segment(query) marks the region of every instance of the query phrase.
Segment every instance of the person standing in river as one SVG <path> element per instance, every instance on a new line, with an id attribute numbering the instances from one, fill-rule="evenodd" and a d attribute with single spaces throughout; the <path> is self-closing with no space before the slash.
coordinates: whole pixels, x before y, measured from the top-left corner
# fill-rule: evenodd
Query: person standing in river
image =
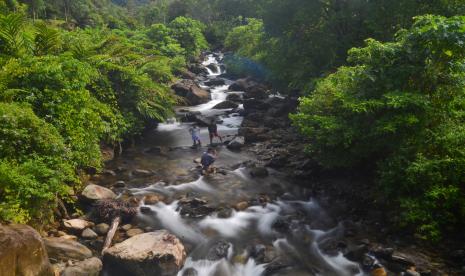
<path id="1" fill-rule="evenodd" d="M 214 144 L 213 143 L 213 138 L 215 137 L 219 138 L 220 142 L 222 143 L 223 141 L 221 136 L 219 136 L 217 128 L 216 120 L 214 119 L 213 118 L 208 126 L 208 129 L 210 141 L 210 145 Z"/>
<path id="2" fill-rule="evenodd" d="M 200 128 L 195 124 L 189 128 L 189 132 L 193 141 L 193 145 L 192 147 L 194 148 L 198 146 L 201 147 L 200 132 Z"/>
<path id="3" fill-rule="evenodd" d="M 201 174 L 204 175 L 208 175 L 216 172 L 215 168 L 212 166 L 216 160 L 217 156 L 217 154 L 216 150 L 210 147 L 202 156 L 201 159 L 202 170 Z"/>

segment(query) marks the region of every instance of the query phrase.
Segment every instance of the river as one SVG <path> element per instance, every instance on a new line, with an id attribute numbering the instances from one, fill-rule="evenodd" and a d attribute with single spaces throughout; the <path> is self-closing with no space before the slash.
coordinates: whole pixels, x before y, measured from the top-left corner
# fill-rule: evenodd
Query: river
<path id="1" fill-rule="evenodd" d="M 329 240 L 334 240 L 343 235 L 343 226 L 328 216 L 306 189 L 290 183 L 284 175 L 277 171 L 269 170 L 269 175 L 262 178 L 252 178 L 243 163 L 255 160 L 253 154 L 246 151 L 234 152 L 221 145 L 217 145 L 218 159 L 215 165 L 225 173 L 201 177 L 193 160 L 204 152 L 208 143 L 208 133 L 206 128 L 201 128 L 201 137 L 204 147 L 197 149 L 190 148 L 192 142 L 188 130 L 190 123 L 180 123 L 173 119 L 150 132 L 135 146 L 107 164 L 107 168 L 116 171 L 117 175 L 99 179 L 99 184 L 108 186 L 119 180 L 127 182 L 124 188 L 114 188 L 121 196 L 158 194 L 164 197 L 164 201 L 150 205 L 143 203 L 146 211 L 139 214 L 133 223 L 142 228 L 169 230 L 180 238 L 186 246 L 188 257 L 183 269 L 179 271 L 178 276 L 191 275 L 208 276 L 212 275 L 237 276 L 280 275 L 364 275 L 359 265 L 346 259 L 341 252 L 323 253 L 320 246 Z M 211 91 L 211 101 L 198 106 L 180 108 L 178 110 L 199 112 L 207 116 L 214 116 L 221 122 L 218 126 L 219 134 L 230 140 L 237 132 L 242 120 L 239 114 L 226 110 L 212 110 L 215 105 L 225 100 L 229 93 L 240 93 L 240 91 L 227 91 L 231 80 L 225 79 L 225 85 L 207 86 L 204 81 L 222 77 L 225 68 L 221 63 L 221 54 L 208 55 L 203 65 L 213 64 L 218 70 L 210 70 L 206 79 L 198 83 L 201 87 Z M 132 173 L 136 169 L 150 170 L 153 174 L 140 176 Z M 105 275 L 119 275 L 107 270 Z M 232 208 L 242 203 L 243 208 Z"/>

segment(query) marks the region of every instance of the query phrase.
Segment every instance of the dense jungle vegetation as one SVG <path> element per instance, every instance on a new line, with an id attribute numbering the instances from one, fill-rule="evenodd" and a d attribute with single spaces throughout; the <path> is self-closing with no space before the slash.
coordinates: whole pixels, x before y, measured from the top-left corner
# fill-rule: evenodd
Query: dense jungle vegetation
<path id="1" fill-rule="evenodd" d="M 254 76 L 270 83 L 282 93 L 302 96 L 298 111 L 290 116 L 295 124 L 308 139 L 309 156 L 328 169 L 346 168 L 367 173 L 381 192 L 380 201 L 392 201 L 397 214 L 391 221 L 417 233 L 424 238 L 436 241 L 462 227 L 465 220 L 465 37 L 465 2 L 461 0 L 398 1 L 380 0 L 129 0 L 26 1 L 0 0 L 0 121 L 0 216 L 2 220 L 23 222 L 52 217 L 46 212 L 59 198 L 67 200 L 80 170 L 101 165 L 100 143 L 113 144 L 139 134 L 150 120 L 160 121 L 171 115 L 171 108 L 177 100 L 168 87 L 181 72 L 207 48 L 230 51 L 226 58 L 230 74 Z"/>

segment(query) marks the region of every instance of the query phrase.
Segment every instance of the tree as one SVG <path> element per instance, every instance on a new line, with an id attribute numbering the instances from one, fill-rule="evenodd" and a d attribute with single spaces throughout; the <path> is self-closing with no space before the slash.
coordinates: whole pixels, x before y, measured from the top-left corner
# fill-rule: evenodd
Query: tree
<path id="1" fill-rule="evenodd" d="M 206 50 L 208 48 L 208 44 L 202 32 L 206 26 L 200 22 L 196 20 L 184 17 L 178 17 L 169 23 L 168 27 L 170 28 L 172 37 L 177 40 L 181 47 L 185 49 L 187 58 L 191 59 L 195 58 L 199 56 L 202 50 Z"/>

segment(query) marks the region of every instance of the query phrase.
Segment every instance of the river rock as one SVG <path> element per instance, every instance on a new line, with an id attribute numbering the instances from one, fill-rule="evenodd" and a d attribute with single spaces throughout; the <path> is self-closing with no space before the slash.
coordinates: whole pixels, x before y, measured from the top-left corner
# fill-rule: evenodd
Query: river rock
<path id="1" fill-rule="evenodd" d="M 245 90 L 244 97 L 245 98 L 263 99 L 267 99 L 268 98 L 268 94 L 267 89 L 265 86 L 261 85 L 254 85 Z"/>
<path id="2" fill-rule="evenodd" d="M 92 184 L 88 184 L 85 188 L 81 194 L 84 199 L 92 201 L 100 200 L 105 199 L 114 199 L 116 198 L 116 194 L 114 192 L 107 188 L 98 185 Z"/>
<path id="3" fill-rule="evenodd" d="M 231 244 L 225 241 L 221 240 L 217 242 L 209 249 L 206 258 L 211 261 L 215 261 L 219 260 L 223 258 L 227 258 L 229 249 L 231 246 Z"/>
<path id="4" fill-rule="evenodd" d="M 210 69 L 213 73 L 219 73 L 219 68 L 216 64 L 212 63 L 210 65 L 209 63 L 206 67 Z"/>
<path id="5" fill-rule="evenodd" d="M 190 91 L 191 87 L 196 86 L 198 86 L 197 85 L 194 80 L 188 79 L 184 79 L 180 80 L 171 86 L 171 87 L 174 91 L 176 95 L 183 97 L 186 97 L 187 95 Z"/>
<path id="6" fill-rule="evenodd" d="M 239 211 L 242 211 L 248 208 L 248 203 L 249 202 L 243 201 L 241 202 L 240 202 L 235 205 L 235 209 Z"/>
<path id="7" fill-rule="evenodd" d="M 110 226 L 108 224 L 104 223 L 100 223 L 95 226 L 95 229 L 96 233 L 100 234 L 101 235 L 106 235 L 108 233 Z"/>
<path id="8" fill-rule="evenodd" d="M 208 69 L 207 71 L 206 67 L 201 64 L 193 64 L 189 65 L 189 71 L 193 72 L 195 74 L 202 74 L 207 75 L 208 73 Z"/>
<path id="9" fill-rule="evenodd" d="M 187 101 L 191 106 L 198 105 L 208 102 L 211 98 L 210 95 L 211 94 L 197 86 L 193 86 L 187 94 L 185 98 L 187 99 Z"/>
<path id="10" fill-rule="evenodd" d="M 225 85 L 225 80 L 220 78 L 217 78 L 209 80 L 204 83 L 207 86 L 218 86 Z"/>
<path id="11" fill-rule="evenodd" d="M 63 226 L 68 230 L 73 231 L 75 232 L 84 230 L 86 228 L 91 226 L 93 224 L 83 219 L 69 219 L 71 220 L 67 220 L 63 221 Z"/>
<path id="12" fill-rule="evenodd" d="M 128 274 L 137 275 L 158 275 L 162 276 L 169 275 L 175 275 L 183 265 L 186 258 L 186 253 L 183 245 L 177 237 L 164 230 L 141 234 L 128 239 L 121 243 L 117 244 L 105 251 L 103 258 L 105 265 L 128 272 Z"/>
<path id="13" fill-rule="evenodd" d="M 126 184 L 125 181 L 121 180 L 116 182 L 115 182 L 113 186 L 116 188 L 121 188 L 125 187 Z"/>
<path id="14" fill-rule="evenodd" d="M 243 106 L 245 110 L 266 110 L 271 107 L 270 106 L 270 105 L 263 101 L 258 99 L 245 99 L 243 102 Z"/>
<path id="15" fill-rule="evenodd" d="M 32 228 L 26 225 L 12 224 L 10 225 L 0 225 L 0 275 L 11 276 L 17 275 L 32 276 L 50 276 L 54 275 L 53 269 L 49 261 L 47 253 L 42 239 L 39 233 Z"/>
<path id="16" fill-rule="evenodd" d="M 187 79 L 194 80 L 196 77 L 195 73 L 192 72 L 188 70 L 185 70 L 179 73 L 179 74 L 182 78 Z"/>
<path id="17" fill-rule="evenodd" d="M 122 226 L 121 229 L 125 231 L 127 231 L 131 229 L 132 227 L 132 225 L 130 224 L 126 224 Z"/>
<path id="18" fill-rule="evenodd" d="M 143 230 L 136 228 L 131 228 L 133 229 L 129 229 L 126 233 L 128 237 L 133 237 L 140 234 L 143 234 L 144 232 Z"/>
<path id="19" fill-rule="evenodd" d="M 144 203 L 148 205 L 153 205 L 159 202 L 164 200 L 166 198 L 162 195 L 153 193 L 154 194 L 149 194 L 144 196 Z"/>
<path id="20" fill-rule="evenodd" d="M 245 144 L 245 138 L 242 136 L 236 136 L 232 141 L 228 143 L 227 148 L 231 150 L 240 150 Z"/>
<path id="21" fill-rule="evenodd" d="M 252 88 L 253 87 L 259 85 L 258 83 L 250 78 L 243 78 L 236 80 L 234 83 L 229 86 L 229 90 L 234 91 L 242 91 L 246 92 Z"/>
<path id="22" fill-rule="evenodd" d="M 73 263 L 71 266 L 66 267 L 62 273 L 59 275 L 64 276 L 99 276 L 103 266 L 101 261 L 99 258 L 93 257 L 82 261 Z"/>
<path id="23" fill-rule="evenodd" d="M 145 177 L 149 176 L 153 174 L 151 171 L 147 170 L 139 169 L 135 169 L 137 170 L 132 171 L 132 175 L 138 177 Z"/>
<path id="24" fill-rule="evenodd" d="M 236 93 L 229 93 L 226 98 L 226 100 L 238 103 L 242 103 L 242 98 L 240 94 Z"/>
<path id="25" fill-rule="evenodd" d="M 50 238 L 44 238 L 45 246 L 49 256 L 51 259 L 60 260 L 64 260 L 66 261 L 71 259 L 74 260 L 84 260 L 88 258 L 92 257 L 92 252 L 85 246 L 75 241 L 65 239 L 62 237 L 58 238 L 54 238 L 48 237 Z"/>
<path id="26" fill-rule="evenodd" d="M 81 237 L 85 239 L 96 239 L 98 236 L 99 235 L 92 230 L 88 228 L 87 228 L 82 232 Z"/>
<path id="27" fill-rule="evenodd" d="M 263 178 L 268 176 L 269 175 L 268 170 L 264 167 L 254 167 L 249 169 L 249 173 L 252 177 L 257 178 Z"/>
<path id="28" fill-rule="evenodd" d="M 181 199 L 179 202 L 180 214 L 185 217 L 196 218 L 204 217 L 210 214 L 215 211 L 215 209 L 207 205 L 208 203 L 207 201 L 197 198 L 184 198 L 186 199 Z"/>
<path id="29" fill-rule="evenodd" d="M 265 128 L 255 127 L 241 127 L 239 130 L 239 135 L 244 137 L 246 143 L 251 143 L 263 141 L 267 139 L 269 137 L 265 134 L 269 131 Z"/>
<path id="30" fill-rule="evenodd" d="M 182 276 L 198 276 L 198 274 L 197 270 L 194 269 L 196 268 L 188 267 L 190 268 L 183 269 L 183 271 Z"/>
<path id="31" fill-rule="evenodd" d="M 224 101 L 220 103 L 219 103 L 213 107 L 211 108 L 214 109 L 228 109 L 237 108 L 238 106 L 239 105 L 231 101 Z"/>

